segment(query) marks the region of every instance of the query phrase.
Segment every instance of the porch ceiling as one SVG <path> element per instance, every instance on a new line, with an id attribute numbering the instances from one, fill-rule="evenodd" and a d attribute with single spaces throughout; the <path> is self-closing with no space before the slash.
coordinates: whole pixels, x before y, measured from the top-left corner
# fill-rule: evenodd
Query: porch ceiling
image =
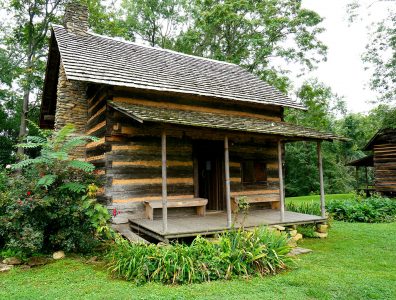
<path id="1" fill-rule="evenodd" d="M 348 140 L 345 138 L 329 133 L 317 131 L 309 128 L 296 125 L 290 123 L 270 121 L 259 118 L 230 116 L 207 112 L 190 111 L 174 109 L 167 109 L 155 107 L 140 105 L 110 101 L 109 105 L 115 109 L 142 123 L 145 121 L 175 124 L 188 126 L 212 128 L 226 130 L 268 134 L 291 138 L 325 140 Z"/>

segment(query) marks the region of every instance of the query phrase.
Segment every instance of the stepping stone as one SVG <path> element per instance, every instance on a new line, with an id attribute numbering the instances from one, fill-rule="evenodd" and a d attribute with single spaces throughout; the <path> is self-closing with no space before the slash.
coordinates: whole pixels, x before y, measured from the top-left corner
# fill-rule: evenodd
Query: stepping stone
<path id="1" fill-rule="evenodd" d="M 9 271 L 10 270 L 13 268 L 13 265 L 9 265 L 3 264 L 0 263 L 0 273 Z"/>
<path id="2" fill-rule="evenodd" d="M 16 257 L 10 257 L 8 258 L 7 258 L 3 260 L 3 264 L 12 265 L 18 265 L 22 264 L 22 261 Z"/>
<path id="3" fill-rule="evenodd" d="M 313 252 L 311 249 L 304 248 L 298 247 L 294 248 L 286 255 L 291 256 L 295 256 L 303 254 L 305 254 Z"/>
<path id="4" fill-rule="evenodd" d="M 44 257 L 30 257 L 27 262 L 28 265 L 32 267 L 45 265 L 46 264 L 48 263 L 48 259 Z"/>

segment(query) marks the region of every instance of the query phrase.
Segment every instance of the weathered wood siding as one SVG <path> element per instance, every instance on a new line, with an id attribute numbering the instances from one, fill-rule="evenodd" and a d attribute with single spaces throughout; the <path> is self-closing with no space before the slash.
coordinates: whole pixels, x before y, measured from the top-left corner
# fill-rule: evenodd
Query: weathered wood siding
<path id="1" fill-rule="evenodd" d="M 236 143 L 232 144 L 229 149 L 230 153 L 230 175 L 233 180 L 231 180 L 231 196 L 248 195 L 265 195 L 265 198 L 270 199 L 280 200 L 279 185 L 279 179 L 277 157 L 277 142 L 269 140 L 265 143 L 256 143 L 252 142 Z M 266 163 L 267 169 L 267 183 L 248 184 L 243 184 L 241 176 L 242 175 L 241 164 L 242 160 L 257 160 Z"/>
<path id="2" fill-rule="evenodd" d="M 375 188 L 377 192 L 386 193 L 396 193 L 396 137 L 393 137 L 394 140 L 388 139 L 389 143 L 379 144 L 374 145 L 374 158 L 375 180 Z"/>

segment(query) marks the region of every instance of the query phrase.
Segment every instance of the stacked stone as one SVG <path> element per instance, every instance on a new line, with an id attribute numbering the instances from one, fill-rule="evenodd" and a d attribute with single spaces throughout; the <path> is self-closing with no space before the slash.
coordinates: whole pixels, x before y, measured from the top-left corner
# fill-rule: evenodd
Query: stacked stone
<path id="1" fill-rule="evenodd" d="M 314 234 L 315 237 L 322 238 L 327 238 L 328 234 L 328 225 L 326 224 L 317 224 L 316 227 L 316 232 Z"/>
<path id="2" fill-rule="evenodd" d="M 86 35 L 88 28 L 88 10 L 87 6 L 81 4 L 73 1 L 68 3 L 65 9 L 64 21 L 64 25 L 67 30 L 72 33 L 79 35 Z"/>
<path id="3" fill-rule="evenodd" d="M 88 117 L 88 106 L 86 96 L 87 85 L 84 82 L 71 80 L 67 80 L 66 74 L 63 66 L 61 62 L 58 80 L 57 95 L 57 103 L 55 119 L 55 130 L 59 130 L 68 123 L 75 125 L 75 135 L 81 135 L 85 134 Z M 66 5 L 64 19 L 64 25 L 68 32 L 78 35 L 86 35 L 88 28 L 88 7 L 75 1 L 71 1 Z M 83 159 L 85 158 L 85 147 L 81 146 L 73 153 L 73 157 Z"/>
<path id="4" fill-rule="evenodd" d="M 75 125 L 75 134 L 85 134 L 88 116 L 88 106 L 86 98 L 86 90 L 87 88 L 86 83 L 72 80 L 67 80 L 64 68 L 61 64 L 60 68 L 57 92 L 57 103 L 55 119 L 55 130 L 59 130 L 68 123 Z M 73 156 L 77 158 L 85 158 L 85 147 L 79 147 Z"/>

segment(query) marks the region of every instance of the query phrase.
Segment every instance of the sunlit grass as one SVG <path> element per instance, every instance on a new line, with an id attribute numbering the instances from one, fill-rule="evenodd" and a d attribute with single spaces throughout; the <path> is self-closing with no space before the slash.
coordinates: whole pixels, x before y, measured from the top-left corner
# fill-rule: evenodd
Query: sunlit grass
<path id="1" fill-rule="evenodd" d="M 318 195 L 309 195 L 309 196 L 289 197 L 286 198 L 286 203 L 289 202 L 319 202 L 320 200 L 320 196 Z M 325 201 L 349 199 L 353 198 L 354 195 L 352 194 L 326 194 L 325 197 Z"/>

